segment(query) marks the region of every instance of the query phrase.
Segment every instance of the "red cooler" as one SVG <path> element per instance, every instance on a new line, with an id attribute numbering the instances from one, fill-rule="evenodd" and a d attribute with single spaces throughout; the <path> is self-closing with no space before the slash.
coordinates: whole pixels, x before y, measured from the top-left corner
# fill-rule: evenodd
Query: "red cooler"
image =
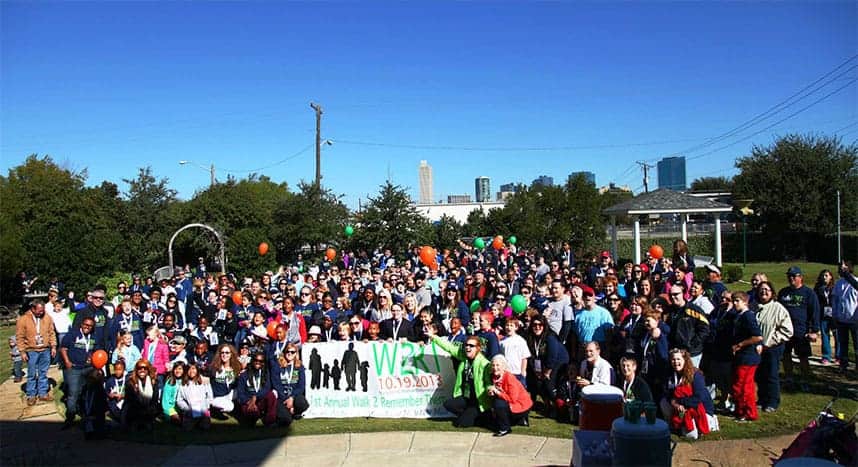
<path id="1" fill-rule="evenodd" d="M 614 420 L 623 416 L 623 396 L 621 390 L 613 386 L 598 384 L 585 386 L 582 390 L 582 396 L 580 407 L 579 427 L 581 430 L 604 431 L 610 431 Z"/>

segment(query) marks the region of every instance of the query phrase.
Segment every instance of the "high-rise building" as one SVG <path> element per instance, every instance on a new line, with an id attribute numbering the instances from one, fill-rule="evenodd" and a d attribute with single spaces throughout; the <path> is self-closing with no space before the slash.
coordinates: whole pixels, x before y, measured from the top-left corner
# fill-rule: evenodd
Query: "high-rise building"
<path id="1" fill-rule="evenodd" d="M 580 175 L 584 176 L 585 180 L 595 187 L 596 184 L 595 175 L 593 172 L 585 171 L 580 171 L 578 172 L 574 172 L 570 173 L 569 178 L 570 179 Z"/>
<path id="2" fill-rule="evenodd" d="M 519 184 L 513 183 L 508 183 L 506 184 L 502 184 L 499 188 L 499 192 L 516 193 L 517 193 L 519 188 Z"/>
<path id="3" fill-rule="evenodd" d="M 485 176 L 480 176 L 475 179 L 475 198 L 477 203 L 487 202 L 491 202 L 491 197 L 490 178 Z"/>
<path id="4" fill-rule="evenodd" d="M 544 175 L 542 175 L 533 180 L 532 185 L 533 186 L 553 186 L 554 182 L 553 177 L 548 176 Z"/>
<path id="5" fill-rule="evenodd" d="M 471 203 L 471 196 L 467 194 L 457 194 L 453 195 L 448 195 L 447 200 L 447 204 L 458 204 Z"/>
<path id="6" fill-rule="evenodd" d="M 678 191 L 686 190 L 686 163 L 684 155 L 679 157 L 666 157 L 657 163 L 658 179 L 658 187 Z"/>
<path id="7" fill-rule="evenodd" d="M 419 204 L 431 204 L 433 201 L 433 180 L 432 169 L 426 160 L 421 160 L 418 170 L 419 180 L 419 191 L 420 189 L 419 200 Z"/>

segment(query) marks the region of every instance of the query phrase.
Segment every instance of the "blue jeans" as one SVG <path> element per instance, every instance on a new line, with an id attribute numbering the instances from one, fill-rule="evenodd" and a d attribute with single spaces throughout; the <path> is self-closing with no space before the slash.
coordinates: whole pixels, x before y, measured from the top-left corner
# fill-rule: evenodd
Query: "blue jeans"
<path id="1" fill-rule="evenodd" d="M 50 364 L 51 357 L 49 349 L 39 351 L 28 351 L 27 374 L 26 393 L 27 397 L 46 396 L 49 390 L 47 374 Z"/>
<path id="2" fill-rule="evenodd" d="M 827 319 L 822 319 L 820 322 L 820 331 L 822 351 L 822 358 L 828 360 L 832 360 L 832 352 L 830 340 L 830 334 L 834 333 L 835 347 L 835 351 L 833 356 L 839 358 L 840 350 L 840 340 L 837 335 L 835 322 Z"/>
<path id="3" fill-rule="evenodd" d="M 73 368 L 64 370 L 64 380 L 67 392 L 66 409 L 66 421 L 74 421 L 75 416 L 78 412 L 79 401 L 85 382 L 85 374 L 92 368 Z"/>
<path id="4" fill-rule="evenodd" d="M 851 335 L 854 352 L 858 355 L 858 323 L 850 323 L 836 322 L 836 328 L 839 347 L 838 356 L 840 360 L 840 367 L 846 369 L 848 365 L 848 360 L 849 340 Z"/>
<path id="5" fill-rule="evenodd" d="M 779 375 L 780 363 L 784 353 L 784 344 L 763 350 L 761 357 L 761 362 L 756 371 L 755 377 L 758 387 L 758 404 L 764 407 L 778 408 L 780 401 L 780 386 Z"/>
<path id="6" fill-rule="evenodd" d="M 60 368 L 64 367 L 63 366 L 62 363 L 62 359 L 61 359 L 59 350 L 58 350 L 55 357 L 51 360 L 51 364 L 55 364 L 60 363 Z M 56 336 L 56 342 L 59 344 L 57 345 L 61 344 L 63 339 L 66 334 L 67 333 L 57 333 Z"/>
<path id="7" fill-rule="evenodd" d="M 22 378 L 24 373 L 23 370 L 23 361 L 21 360 L 17 360 L 13 362 L 13 374 L 14 378 L 18 379 Z"/>

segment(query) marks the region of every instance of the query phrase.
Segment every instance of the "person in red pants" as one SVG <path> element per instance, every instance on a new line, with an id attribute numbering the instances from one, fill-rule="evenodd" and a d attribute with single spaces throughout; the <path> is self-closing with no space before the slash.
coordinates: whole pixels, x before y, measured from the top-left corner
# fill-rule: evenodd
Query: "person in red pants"
<path id="1" fill-rule="evenodd" d="M 761 348 L 757 349 L 762 342 L 761 330 L 757 320 L 755 312 L 749 309 L 749 296 L 743 292 L 733 292 L 732 299 L 736 315 L 733 327 L 733 338 L 734 370 L 732 390 L 732 397 L 735 404 L 735 411 L 736 421 L 743 422 L 757 420 L 758 416 L 756 401 L 755 372 L 761 360 Z"/>
<path id="2" fill-rule="evenodd" d="M 262 419 L 264 426 L 274 426 L 278 419 L 277 397 L 273 391 L 265 355 L 260 352 L 253 355 L 246 371 L 239 376 L 236 384 L 239 406 L 239 420 L 245 425 L 254 426 L 257 420 Z"/>

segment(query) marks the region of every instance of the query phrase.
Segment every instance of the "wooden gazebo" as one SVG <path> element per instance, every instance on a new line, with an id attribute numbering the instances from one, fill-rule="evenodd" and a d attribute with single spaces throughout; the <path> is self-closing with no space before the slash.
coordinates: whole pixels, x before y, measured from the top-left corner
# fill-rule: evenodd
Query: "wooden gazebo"
<path id="1" fill-rule="evenodd" d="M 687 223 L 689 214 L 715 214 L 715 263 L 720 267 L 722 263 L 722 255 L 720 213 L 732 212 L 732 206 L 707 199 L 693 196 L 679 192 L 666 189 L 659 189 L 654 191 L 641 194 L 631 199 L 605 209 L 603 213 L 611 216 L 612 222 L 611 234 L 612 238 L 612 252 L 615 259 L 617 255 L 617 239 L 616 216 L 627 215 L 634 219 L 634 227 L 635 263 L 641 263 L 640 232 L 640 226 L 639 215 L 681 214 L 682 223 L 682 237 L 687 243 Z"/>

